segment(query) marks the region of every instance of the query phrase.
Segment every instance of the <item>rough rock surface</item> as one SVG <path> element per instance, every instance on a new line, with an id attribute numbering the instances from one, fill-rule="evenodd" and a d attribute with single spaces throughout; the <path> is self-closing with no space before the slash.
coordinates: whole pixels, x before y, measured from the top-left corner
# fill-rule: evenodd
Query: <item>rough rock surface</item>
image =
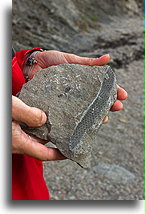
<path id="1" fill-rule="evenodd" d="M 20 99 L 30 106 L 37 107 L 45 111 L 48 117 L 48 121 L 41 127 L 35 128 L 23 126 L 23 129 L 28 133 L 42 139 L 50 141 L 57 146 L 61 153 L 70 159 L 75 161 L 80 165 L 85 168 L 90 166 L 90 158 L 93 142 L 94 144 L 94 136 L 108 113 L 115 100 L 117 95 L 116 84 L 116 78 L 114 73 L 110 66 L 90 66 L 75 64 L 63 64 L 56 66 L 52 66 L 46 69 L 41 70 L 36 73 L 33 79 L 24 85 L 19 95 Z"/>

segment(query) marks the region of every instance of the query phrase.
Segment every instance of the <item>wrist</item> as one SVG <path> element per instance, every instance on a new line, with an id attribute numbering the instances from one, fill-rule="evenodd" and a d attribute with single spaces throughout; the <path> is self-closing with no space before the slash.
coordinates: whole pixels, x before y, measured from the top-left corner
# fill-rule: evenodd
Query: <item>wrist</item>
<path id="1" fill-rule="evenodd" d="M 31 79 L 30 77 L 32 70 L 34 70 L 35 67 L 39 67 L 38 62 L 38 58 L 39 54 L 43 52 L 43 49 L 37 49 L 39 50 L 34 50 L 29 52 L 26 56 L 26 58 L 25 62 L 23 66 L 23 74 L 26 81 L 26 82 L 30 80 Z M 37 54 L 37 58 L 36 56 Z"/>

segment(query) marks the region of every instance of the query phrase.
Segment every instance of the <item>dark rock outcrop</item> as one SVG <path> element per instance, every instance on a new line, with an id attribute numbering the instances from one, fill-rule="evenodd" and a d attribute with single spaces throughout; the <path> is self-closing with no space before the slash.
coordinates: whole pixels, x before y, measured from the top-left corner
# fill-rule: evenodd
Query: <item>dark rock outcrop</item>
<path id="1" fill-rule="evenodd" d="M 58 1 L 60 0 L 23 0 L 19 1 L 13 0 L 12 38 L 14 48 L 18 51 L 22 49 L 37 47 L 48 49 L 53 49 L 67 52 L 71 52 L 82 56 L 97 57 L 108 52 L 111 56 L 111 66 L 118 68 L 126 66 L 134 60 L 143 59 L 143 1 L 139 0 L 125 0 L 119 1 L 105 0 L 101 1 L 91 0 L 67 0 L 67 4 L 65 0 Z"/>

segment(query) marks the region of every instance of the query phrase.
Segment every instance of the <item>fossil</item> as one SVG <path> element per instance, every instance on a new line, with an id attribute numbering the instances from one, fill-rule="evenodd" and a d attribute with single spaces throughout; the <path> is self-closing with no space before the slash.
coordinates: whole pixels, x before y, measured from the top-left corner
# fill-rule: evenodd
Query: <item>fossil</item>
<path id="1" fill-rule="evenodd" d="M 81 166 L 85 168 L 90 167 L 90 163 L 93 144 L 93 136 L 96 135 L 99 128 L 103 122 L 104 118 L 108 114 L 111 107 L 115 101 L 117 96 L 116 81 L 116 77 L 114 72 L 110 66 L 91 66 L 75 64 L 61 64 L 63 65 L 53 66 L 37 71 L 32 80 L 23 85 L 22 89 L 19 94 L 19 98 L 24 102 L 30 106 L 33 106 L 42 109 L 46 114 L 48 118 L 46 123 L 40 127 L 29 127 L 24 124 L 20 124 L 23 130 L 30 135 L 46 140 L 51 141 L 60 151 L 66 157 L 76 162 Z"/>

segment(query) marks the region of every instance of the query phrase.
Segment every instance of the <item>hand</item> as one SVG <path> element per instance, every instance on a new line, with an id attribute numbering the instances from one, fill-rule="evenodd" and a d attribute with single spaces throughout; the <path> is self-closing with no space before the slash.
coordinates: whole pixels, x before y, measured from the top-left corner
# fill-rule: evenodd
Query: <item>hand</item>
<path id="1" fill-rule="evenodd" d="M 121 101 L 120 103 L 120 100 L 124 100 L 127 99 L 128 95 L 126 91 L 122 88 L 117 85 L 117 100 L 113 105 L 110 110 L 111 111 L 113 112 L 118 111 L 122 109 L 123 109 L 123 105 Z M 108 122 L 108 116 L 106 116 L 106 118 L 104 120 L 104 124 Z"/>
<path id="2" fill-rule="evenodd" d="M 39 64 L 35 65 L 29 77 L 31 79 L 32 79 L 36 71 L 41 69 L 46 68 L 53 65 L 57 65 L 66 63 L 73 64 L 80 64 L 89 65 L 91 66 L 96 65 L 101 66 L 106 64 L 109 62 L 110 58 L 109 54 L 104 55 L 99 58 L 92 58 L 82 57 L 72 54 L 61 52 L 53 50 L 49 50 L 51 51 L 38 52 L 35 56 L 38 63 Z M 110 109 L 112 112 L 121 110 L 123 107 L 121 100 L 123 100 L 127 99 L 128 96 L 126 91 L 122 88 L 118 86 L 117 87 L 117 99 L 118 99 L 113 105 L 111 109 Z M 107 123 L 108 121 L 108 117 L 107 117 L 104 119 L 104 123 Z"/>
<path id="3" fill-rule="evenodd" d="M 26 123 L 29 126 L 35 127 L 43 125 L 46 121 L 46 117 L 45 113 L 41 110 L 34 107 L 30 107 L 21 101 L 21 100 L 14 96 L 12 96 L 12 120 L 13 118 L 12 125 L 12 153 L 29 155 L 30 156 L 40 160 L 61 160 L 66 159 L 59 151 L 58 149 L 52 148 L 48 148 L 41 143 L 43 143 L 44 144 L 48 142 L 42 140 L 31 137 L 28 135 L 23 131 L 18 123 L 18 121 Z"/>

